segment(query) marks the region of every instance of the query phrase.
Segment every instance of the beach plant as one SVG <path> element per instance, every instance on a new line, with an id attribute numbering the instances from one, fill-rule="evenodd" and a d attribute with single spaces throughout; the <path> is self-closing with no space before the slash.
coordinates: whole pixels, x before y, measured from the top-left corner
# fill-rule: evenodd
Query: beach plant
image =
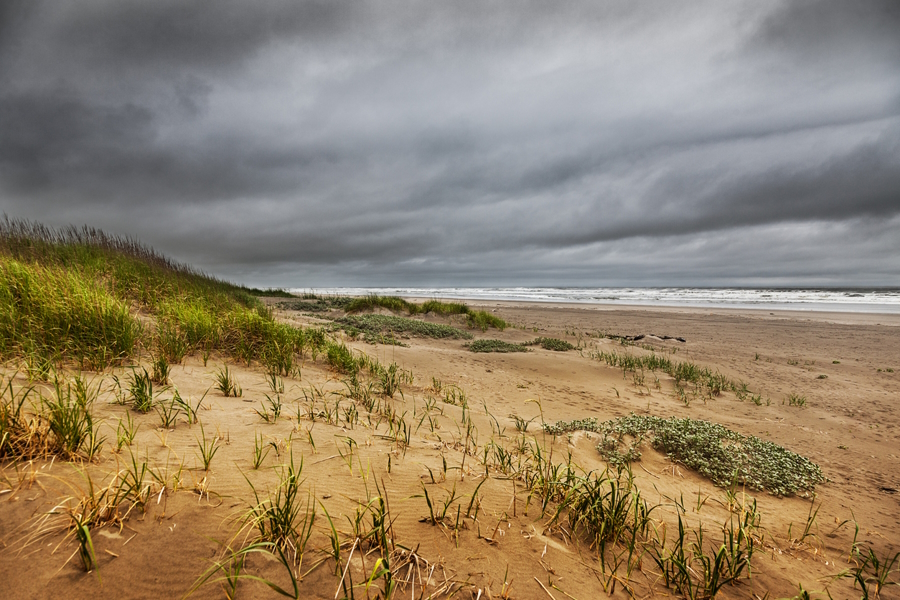
<path id="1" fill-rule="evenodd" d="M 389 315 L 369 314 L 362 315 L 350 315 L 336 319 L 335 323 L 344 329 L 351 329 L 375 336 L 387 335 L 392 336 L 401 335 L 415 337 L 439 339 L 472 339 L 472 334 L 448 325 L 437 323 L 431 323 L 423 320 Z"/>
<path id="2" fill-rule="evenodd" d="M 859 587 L 863 594 L 862 598 L 866 600 L 881 598 L 887 587 L 900 587 L 900 552 L 890 555 L 880 556 L 870 547 L 863 548 L 855 546 L 853 559 L 856 565 L 841 575 L 853 579 L 854 588 Z"/>
<path id="3" fill-rule="evenodd" d="M 233 375 L 229 370 L 227 364 L 215 372 L 215 388 L 219 390 L 225 397 L 238 397 L 242 396 L 242 390 Z"/>
<path id="4" fill-rule="evenodd" d="M 268 372 L 266 379 L 267 383 L 271 391 L 276 394 L 284 394 L 285 390 L 284 380 L 276 373 L 272 372 Z"/>
<path id="5" fill-rule="evenodd" d="M 156 404 L 156 411 L 160 419 L 160 427 L 163 429 L 174 429 L 177 423 L 177 419 L 183 412 L 181 407 L 174 398 L 169 401 L 161 401 Z"/>
<path id="6" fill-rule="evenodd" d="M 121 451 L 122 447 L 126 445 L 130 447 L 133 443 L 138 429 L 140 425 L 135 423 L 130 414 L 126 412 L 124 419 L 119 419 L 116 432 L 116 452 Z"/>
<path id="7" fill-rule="evenodd" d="M 419 312 L 419 306 L 396 296 L 382 296 L 375 294 L 370 294 L 363 297 L 353 299 L 343 307 L 346 313 L 355 313 L 378 308 L 384 308 L 396 312 L 406 312 L 410 314 L 415 314 Z"/>
<path id="8" fill-rule="evenodd" d="M 187 266 L 171 260 L 132 239 L 117 237 L 89 227 L 54 229 L 35 223 L 4 219 L 0 221 L 0 357 L 45 357 L 53 365 L 73 360 L 84 369 L 99 370 L 126 361 L 141 347 L 151 347 L 170 364 L 179 364 L 186 355 L 202 349 L 206 357 L 214 349 L 244 361 L 279 358 L 282 366 L 303 343 L 303 330 L 275 321 L 272 311 L 242 287 L 209 277 Z M 134 313 L 137 308 L 150 315 L 150 325 L 146 328 Z"/>
<path id="9" fill-rule="evenodd" d="M 207 439 L 202 423 L 200 424 L 201 432 L 201 437 L 197 439 L 198 449 L 199 447 L 201 461 L 204 471 L 209 471 L 210 465 L 215 455 L 219 448 L 218 437 L 214 437 L 211 439 Z"/>
<path id="10" fill-rule="evenodd" d="M 508 323 L 501 318 L 488 312 L 482 310 L 474 311 L 470 310 L 467 314 L 467 321 L 470 327 L 474 328 L 478 328 L 484 331 L 491 327 L 495 328 L 501 331 L 508 327 Z"/>
<path id="11" fill-rule="evenodd" d="M 516 431 L 522 433 L 527 432 L 528 427 L 537 417 L 532 418 L 527 420 L 515 414 L 510 414 L 509 418 L 513 419 L 515 426 Z"/>
<path id="12" fill-rule="evenodd" d="M 151 380 L 155 383 L 162 385 L 165 385 L 169 383 L 170 367 L 169 363 L 164 354 L 159 354 L 154 360 L 152 364 L 152 369 Z"/>
<path id="13" fill-rule="evenodd" d="M 789 393 L 785 398 L 785 400 L 789 406 L 803 407 L 806 405 L 807 401 L 806 397 L 795 393 Z"/>
<path id="14" fill-rule="evenodd" d="M 263 437 L 260 433 L 256 433 L 254 437 L 253 467 L 254 471 L 259 469 L 268 454 L 269 450 L 268 444 L 264 444 Z"/>
<path id="15" fill-rule="evenodd" d="M 302 577 L 297 574 L 291 560 L 280 547 L 271 542 L 263 541 L 254 541 L 235 550 L 228 546 L 223 556 L 218 560 L 213 561 L 213 565 L 206 570 L 194 583 L 185 595 L 185 598 L 190 596 L 203 586 L 210 583 L 217 583 L 221 584 L 228 600 L 234 600 L 239 581 L 246 580 L 262 583 L 278 595 L 296 600 L 303 598 L 300 588 Z M 281 565 L 289 580 L 290 586 L 286 588 L 267 578 L 241 572 L 248 557 L 255 554 L 259 554 L 269 558 Z"/>
<path id="16" fill-rule="evenodd" d="M 242 518 L 244 524 L 257 532 L 259 541 L 271 543 L 288 557 L 293 565 L 301 564 L 316 518 L 316 507 L 312 497 L 301 493 L 303 462 L 295 464 L 292 453 L 287 464 L 277 469 L 278 483 L 273 493 L 263 497 L 249 479 L 247 479 L 254 496 L 254 503 Z"/>
<path id="17" fill-rule="evenodd" d="M 687 418 L 665 418 L 633 414 L 601 423 L 592 418 L 544 425 L 544 431 L 556 435 L 582 430 L 600 434 L 601 440 L 597 447 L 602 456 L 612 465 L 619 466 L 640 459 L 640 446 L 647 440 L 653 448 L 667 454 L 670 458 L 695 470 L 720 486 L 728 486 L 734 480 L 753 489 L 768 491 L 777 496 L 785 496 L 801 493 L 810 493 L 826 479 L 818 466 L 807 459 L 771 442 L 752 436 L 745 436 L 715 423 Z"/>
<path id="18" fill-rule="evenodd" d="M 76 540 L 78 544 L 78 554 L 84 570 L 87 572 L 97 569 L 98 581 L 100 581 L 100 577 L 96 555 L 94 548 L 89 526 L 82 519 L 80 515 L 73 513 L 71 516 L 72 526 Z"/>
<path id="19" fill-rule="evenodd" d="M 337 343 L 331 342 L 326 345 L 326 359 L 328 364 L 337 372 L 353 376 L 361 370 L 361 361 L 354 356 L 352 351 L 343 343 Z"/>
<path id="20" fill-rule="evenodd" d="M 153 388 L 153 382 L 152 378 L 145 368 L 141 366 L 140 371 L 136 368 L 132 368 L 129 380 L 129 391 L 133 408 L 137 411 L 143 413 L 149 412 L 153 406 L 155 399 Z"/>
<path id="21" fill-rule="evenodd" d="M 418 312 L 425 314 L 430 313 L 442 316 L 459 315 L 467 315 L 470 311 L 469 307 L 463 303 L 455 302 L 447 302 L 436 300 L 430 300 L 425 302 L 419 307 Z"/>
<path id="22" fill-rule="evenodd" d="M 261 409 L 255 409 L 255 412 L 267 423 L 275 424 L 276 423 L 281 414 L 283 403 L 280 395 L 276 394 L 273 397 L 266 394 L 267 403 L 260 402 Z"/>
<path id="23" fill-rule="evenodd" d="M 206 396 L 209 390 L 204 393 L 195 405 L 188 399 L 183 399 L 178 390 L 176 388 L 172 399 L 174 404 L 186 415 L 188 424 L 191 425 L 199 422 L 199 411 Z"/>
<path id="24" fill-rule="evenodd" d="M 392 363 L 389 367 L 381 369 L 379 375 L 379 381 L 381 394 L 386 397 L 393 397 L 400 389 L 400 382 L 402 374 L 399 367 L 396 363 Z"/>
<path id="25" fill-rule="evenodd" d="M 555 338 L 540 337 L 526 343 L 526 345 L 539 345 L 544 349 L 563 352 L 575 349 L 575 346 L 568 342 L 567 341 Z"/>
<path id="26" fill-rule="evenodd" d="M 481 353 L 504 353 L 527 352 L 528 348 L 522 344 L 512 343 L 494 339 L 480 339 L 464 345 L 472 352 Z"/>
<path id="27" fill-rule="evenodd" d="M 57 376 L 54 380 L 54 395 L 50 399 L 41 395 L 41 403 L 47 415 L 48 427 L 53 436 L 56 451 L 65 457 L 74 457 L 81 451 L 90 459 L 98 453 L 104 440 L 95 429 L 92 412 L 93 404 L 99 390 L 94 387 L 90 387 L 80 378 L 76 378 L 74 384 Z"/>

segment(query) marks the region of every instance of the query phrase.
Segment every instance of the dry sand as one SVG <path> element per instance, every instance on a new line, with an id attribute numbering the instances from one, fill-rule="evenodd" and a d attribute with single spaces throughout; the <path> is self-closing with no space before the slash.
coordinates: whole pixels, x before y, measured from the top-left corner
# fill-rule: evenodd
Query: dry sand
<path id="1" fill-rule="evenodd" d="M 477 335 L 520 343 L 541 336 L 564 338 L 587 347 L 584 353 L 537 350 L 520 354 L 473 354 L 459 341 L 408 339 L 409 347 L 375 346 L 353 341 L 352 347 L 411 371 L 415 378 L 394 401 L 398 410 L 420 415 L 434 377 L 467 393 L 481 448 L 492 436 L 486 405 L 510 439 L 516 435 L 511 414 L 537 418 L 539 398 L 547 421 L 593 417 L 602 420 L 635 413 L 708 419 L 779 444 L 818 463 L 830 481 L 818 487 L 815 505 L 820 507 L 811 536 L 796 542 L 810 513 L 810 499 L 750 492 L 759 504 L 765 536 L 763 547 L 754 557 L 752 579 L 724 590 L 722 598 L 792 597 L 799 589 L 829 589 L 834 598 L 860 597 L 847 578 L 829 584 L 829 578 L 846 568 L 854 531 L 851 519 L 859 524 L 858 540 L 882 554 L 900 552 L 900 410 L 900 316 L 616 307 L 481 302 L 516 327 Z M 426 595 L 447 579 L 466 583 L 456 597 L 500 597 L 507 581 L 510 598 L 605 598 L 599 564 L 589 550 L 557 534 L 549 535 L 533 503 L 525 514 L 526 491 L 494 476 L 482 485 L 483 504 L 478 519 L 455 538 L 449 530 L 419 520 L 429 514 L 421 494 L 425 482 L 432 498 L 471 494 L 485 473 L 476 457 L 463 458 L 459 407 L 439 402 L 438 429 L 419 428 L 405 452 L 384 437 L 387 429 L 359 426 L 349 429 L 295 417 L 305 395 L 321 393 L 332 403 L 344 386 L 323 363 L 306 358 L 300 378 L 286 380 L 284 414 L 275 424 L 264 424 L 255 411 L 270 392 L 261 369 L 230 364 L 244 390 L 242 398 L 228 398 L 210 390 L 200 415 L 207 437 L 220 436 L 221 445 L 208 474 L 199 467 L 197 443 L 201 428 L 180 421 L 172 431 L 159 431 L 157 414 L 133 415 L 140 426 L 133 450 L 169 483 L 157 488 L 145 513 L 134 512 L 121 529 L 106 526 L 93 532 L 102 581 L 80 569 L 73 540 L 58 533 L 35 539 L 35 522 L 63 499 L 86 486 L 72 465 L 57 461 L 5 467 L 0 482 L 0 598 L 169 598 L 182 596 L 238 530 L 237 520 L 253 499 L 248 480 L 260 490 L 272 489 L 289 444 L 303 465 L 304 485 L 330 513 L 339 529 L 349 532 L 348 517 L 382 481 L 394 516 L 394 539 L 430 562 L 419 571 L 432 577 Z M 739 401 L 730 393 L 686 406 L 674 396 L 671 378 L 659 373 L 660 384 L 639 388 L 620 371 L 588 357 L 590 349 L 642 352 L 597 334 L 680 336 L 685 342 L 647 337 L 638 343 L 715 369 L 763 395 L 763 405 Z M 723 490 L 647 448 L 635 479 L 663 522 L 673 519 L 672 500 L 683 497 L 689 522 L 711 532 L 727 518 Z M 96 408 L 108 424 L 108 442 L 98 462 L 86 468 L 97 481 L 105 481 L 131 458 L 128 450 L 112 455 L 116 424 L 128 409 L 107 403 L 105 393 Z M 195 356 L 173 369 L 172 380 L 184 397 L 200 398 L 213 384 L 213 373 L 223 362 L 214 356 L 206 368 Z M 548 442 L 560 458 L 568 452 L 586 469 L 604 468 L 591 438 L 581 434 Z M 340 580 L 327 560 L 302 581 L 303 597 L 334 598 Z M 640 596 L 675 594 L 655 582 L 655 567 L 648 558 L 631 578 Z M 312 567 L 328 544 L 322 507 L 304 564 Z M 250 558 L 244 572 L 287 581 L 273 562 L 257 555 Z M 255 433 L 274 444 L 261 470 L 254 470 L 251 463 Z M 238 598 L 271 597 L 275 594 L 260 584 L 244 580 Z M 191 597 L 224 597 L 220 586 L 208 584 Z M 801 408 L 782 404 L 787 393 L 803 394 L 808 402 Z M 347 450 L 347 437 L 358 445 L 350 467 L 338 454 Z M 279 317 L 304 324 L 318 321 L 294 312 L 280 312 Z M 350 574 L 358 584 L 364 571 L 357 552 Z M 446 480 L 432 485 L 429 470 L 440 480 L 444 459 L 450 468 Z M 419 583 L 397 594 L 419 598 Z M 536 421 L 528 431 L 542 438 Z M 627 597 L 620 584 L 613 597 Z"/>

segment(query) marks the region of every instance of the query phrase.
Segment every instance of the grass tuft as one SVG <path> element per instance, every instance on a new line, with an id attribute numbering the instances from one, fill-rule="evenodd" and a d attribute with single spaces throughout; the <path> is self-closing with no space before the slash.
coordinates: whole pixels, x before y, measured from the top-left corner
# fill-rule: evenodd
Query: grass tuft
<path id="1" fill-rule="evenodd" d="M 490 327 L 503 331 L 508 325 L 504 320 L 492 314 L 482 310 L 477 311 L 469 311 L 467 314 L 467 320 L 470 327 L 482 329 L 482 331 L 486 331 Z"/>
<path id="2" fill-rule="evenodd" d="M 567 341 L 555 338 L 550 338 L 540 337 L 526 344 L 527 345 L 539 345 L 545 349 L 555 351 L 567 351 L 575 349 L 575 346 L 568 342 Z"/>
<path id="3" fill-rule="evenodd" d="M 357 330 L 372 335 L 405 335 L 419 337 L 441 339 L 471 339 L 472 335 L 464 331 L 448 325 L 432 323 L 415 319 L 384 315 L 368 314 L 366 315 L 350 315 L 337 319 L 336 322 L 346 329 Z"/>
<path id="4" fill-rule="evenodd" d="M 500 340 L 492 339 L 481 339 L 465 345 L 471 352 L 488 353 L 494 352 L 499 353 L 528 352 L 528 348 L 522 344 L 511 343 Z"/>
<path id="5" fill-rule="evenodd" d="M 242 361 L 262 360 L 281 367 L 287 364 L 286 354 L 302 353 L 306 339 L 302 330 L 275 322 L 273 315 L 248 289 L 214 278 L 165 257 L 132 239 L 117 237 L 92 228 L 52 229 L 36 223 L 0 219 L 0 360 L 23 356 L 42 380 L 48 379 L 49 366 L 75 362 L 81 369 L 98 370 L 121 364 L 134 356 L 141 347 L 152 348 L 170 364 L 179 364 L 186 355 L 202 350 L 205 356 L 218 349 Z M 156 325 L 145 328 L 134 313 L 139 309 L 151 315 Z"/>

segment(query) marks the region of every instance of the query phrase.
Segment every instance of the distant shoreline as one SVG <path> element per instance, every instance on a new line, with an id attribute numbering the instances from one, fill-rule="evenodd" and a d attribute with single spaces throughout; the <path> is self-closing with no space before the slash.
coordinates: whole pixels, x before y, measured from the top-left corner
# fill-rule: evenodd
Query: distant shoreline
<path id="1" fill-rule="evenodd" d="M 900 316 L 900 290 L 894 288 L 838 289 L 705 288 L 373 288 L 289 288 L 292 293 L 316 293 L 322 295 L 362 296 L 368 294 L 389 295 L 419 299 L 451 299 L 482 303 L 497 302 L 520 304 L 556 304 L 570 306 L 596 306 L 632 309 L 681 309 L 764 312 L 775 311 L 801 314 L 828 313 Z"/>

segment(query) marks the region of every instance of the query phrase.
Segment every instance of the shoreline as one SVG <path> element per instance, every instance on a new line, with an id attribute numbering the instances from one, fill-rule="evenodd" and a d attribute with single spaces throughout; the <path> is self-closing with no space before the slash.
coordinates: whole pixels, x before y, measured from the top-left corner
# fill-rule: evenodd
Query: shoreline
<path id="1" fill-rule="evenodd" d="M 900 326 L 900 313 L 838 311 L 771 308 L 755 308 L 712 306 L 708 307 L 609 303 L 580 301 L 566 302 L 562 301 L 520 300 L 498 300 L 460 297 L 452 299 L 480 308 L 492 307 L 496 308 L 539 309 L 584 311 L 613 312 L 619 311 L 628 312 L 664 313 L 702 315 L 740 316 L 749 318 L 805 320 L 839 324 L 857 324 L 895 326 Z M 428 297 L 409 295 L 403 295 L 399 297 L 409 300 L 422 300 Z"/>

